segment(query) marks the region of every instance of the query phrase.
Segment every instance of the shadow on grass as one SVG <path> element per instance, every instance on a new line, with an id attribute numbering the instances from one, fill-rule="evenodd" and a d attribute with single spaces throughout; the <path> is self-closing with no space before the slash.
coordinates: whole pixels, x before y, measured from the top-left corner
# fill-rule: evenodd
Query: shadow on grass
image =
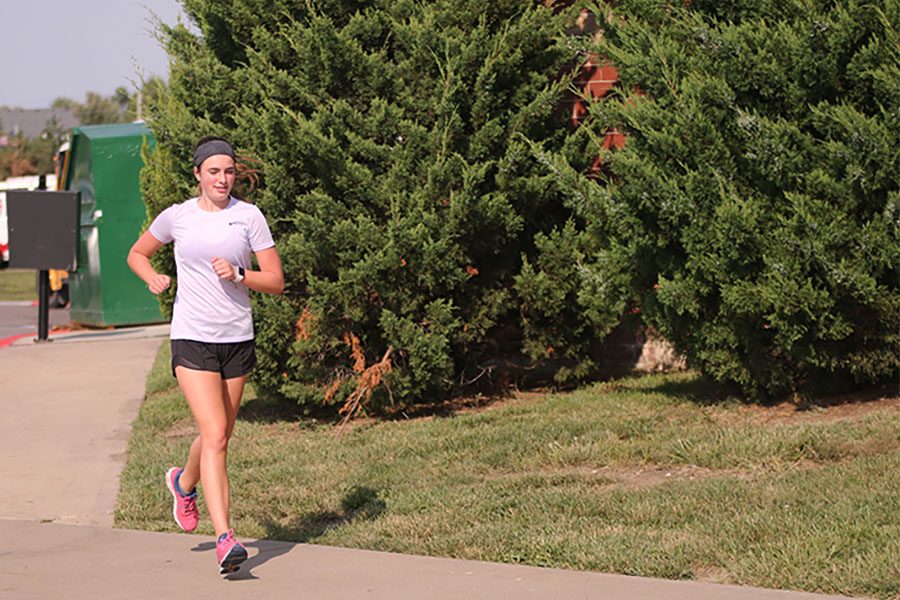
<path id="1" fill-rule="evenodd" d="M 727 403 L 736 403 L 770 408 L 783 402 L 789 402 L 795 405 L 797 411 L 802 411 L 854 404 L 860 404 L 896 395 L 896 391 L 889 384 L 875 384 L 859 389 L 854 389 L 845 382 L 842 384 L 823 385 L 807 390 L 804 394 L 788 395 L 755 401 L 744 396 L 733 386 L 716 382 L 702 375 L 697 375 L 689 379 L 671 380 L 656 382 L 642 382 L 640 376 L 621 379 L 633 379 L 634 383 L 628 385 L 628 389 L 641 393 L 654 393 L 666 395 L 676 400 L 686 401 L 701 406 L 712 406 Z"/>
<path id="2" fill-rule="evenodd" d="M 633 375 L 622 380 L 632 380 L 634 384 L 628 385 L 628 389 L 640 393 L 652 393 L 665 395 L 677 400 L 690 402 L 700 406 L 712 406 L 728 402 L 749 403 L 749 401 L 741 397 L 732 387 L 718 383 L 701 375 L 694 376 L 689 379 L 672 380 L 670 379 L 659 382 L 643 382 L 643 376 Z"/>
<path id="3" fill-rule="evenodd" d="M 513 397 L 513 390 L 502 391 L 489 394 L 463 395 L 455 396 L 437 402 L 413 404 L 400 408 L 385 410 L 380 418 L 386 421 L 400 421 L 427 418 L 451 418 L 464 413 L 475 410 L 480 410 Z"/>
<path id="4" fill-rule="evenodd" d="M 258 397 L 243 403 L 238 414 L 238 419 L 247 422 L 265 424 L 270 424 L 278 422 L 294 422 L 312 427 L 319 423 L 336 424 L 339 420 L 335 415 L 335 407 L 322 406 L 320 410 L 302 406 L 299 403 L 284 399 L 264 397 Z"/>
<path id="5" fill-rule="evenodd" d="M 313 541 L 323 536 L 329 531 L 336 529 L 355 521 L 377 519 L 386 510 L 386 504 L 379 496 L 379 491 L 363 486 L 352 487 L 341 502 L 340 511 L 323 511 L 306 514 L 290 524 L 263 522 L 267 538 L 302 543 Z"/>

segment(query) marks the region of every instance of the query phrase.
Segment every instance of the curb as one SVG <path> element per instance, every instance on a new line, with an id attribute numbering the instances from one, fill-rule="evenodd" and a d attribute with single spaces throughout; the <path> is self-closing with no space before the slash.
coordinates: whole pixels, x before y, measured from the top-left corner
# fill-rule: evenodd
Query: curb
<path id="1" fill-rule="evenodd" d="M 0 349 L 10 346 L 21 339 L 29 337 L 37 337 L 38 332 L 30 332 L 28 333 L 17 334 L 0 339 Z M 48 341 L 53 341 L 52 334 L 64 334 L 72 332 L 68 329 L 55 329 L 48 333 L 50 334 Z"/>
<path id="2" fill-rule="evenodd" d="M 4 348 L 11 345 L 18 340 L 24 338 L 31 336 L 36 336 L 36 333 L 33 332 L 31 333 L 16 334 L 6 338 L 0 339 L 0 349 Z"/>

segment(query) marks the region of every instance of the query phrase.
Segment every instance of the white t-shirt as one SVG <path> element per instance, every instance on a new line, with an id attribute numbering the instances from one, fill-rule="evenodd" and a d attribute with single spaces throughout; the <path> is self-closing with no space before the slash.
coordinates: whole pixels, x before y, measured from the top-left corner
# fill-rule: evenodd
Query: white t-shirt
<path id="1" fill-rule="evenodd" d="M 162 243 L 175 242 L 175 259 L 177 271 L 177 287 L 170 332 L 170 338 L 217 343 L 231 343 L 252 340 L 254 335 L 248 288 L 244 284 L 220 279 L 212 268 L 212 259 L 217 256 L 234 265 L 249 269 L 251 265 L 251 253 L 275 246 L 273 238 L 263 215 L 256 206 L 232 197 L 224 210 L 212 212 L 201 209 L 196 198 L 171 206 L 158 215 L 149 228 L 152 235 Z"/>

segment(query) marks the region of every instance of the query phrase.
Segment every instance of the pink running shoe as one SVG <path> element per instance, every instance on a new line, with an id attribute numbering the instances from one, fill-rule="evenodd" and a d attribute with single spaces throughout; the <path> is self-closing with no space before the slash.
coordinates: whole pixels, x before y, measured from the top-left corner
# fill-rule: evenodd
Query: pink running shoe
<path id="1" fill-rule="evenodd" d="M 176 483 L 176 480 L 182 470 L 180 467 L 171 467 L 166 474 L 166 485 L 173 497 L 173 515 L 176 522 L 183 531 L 190 532 L 196 529 L 198 522 L 199 515 L 196 503 L 197 494 L 196 490 L 188 495 L 182 495 Z"/>
<path id="2" fill-rule="evenodd" d="M 243 545 L 236 541 L 234 537 L 234 530 L 230 529 L 227 533 L 220 535 L 216 544 L 216 550 L 220 575 L 232 573 L 239 570 L 241 564 L 247 560 L 248 555 L 246 550 Z"/>

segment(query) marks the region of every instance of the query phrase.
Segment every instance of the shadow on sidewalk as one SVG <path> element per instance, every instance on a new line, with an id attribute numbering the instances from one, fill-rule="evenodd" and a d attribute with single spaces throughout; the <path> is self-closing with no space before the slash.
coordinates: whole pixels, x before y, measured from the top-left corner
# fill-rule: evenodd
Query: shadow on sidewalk
<path id="1" fill-rule="evenodd" d="M 230 580 L 243 580 L 258 579 L 252 571 L 270 560 L 287 554 L 299 543 L 306 543 L 320 537 L 329 531 L 347 524 L 355 520 L 369 520 L 377 518 L 386 510 L 386 504 L 379 496 L 379 491 L 363 486 L 354 486 L 348 492 L 341 502 L 341 512 L 322 511 L 305 515 L 292 524 L 285 525 L 269 521 L 263 523 L 268 538 L 243 544 L 248 548 L 255 548 L 259 551 L 248 558 L 239 571 L 225 577 Z M 195 545 L 190 551 L 197 552 L 215 551 L 216 542 L 208 541 Z"/>
<path id="2" fill-rule="evenodd" d="M 273 559 L 287 554 L 297 545 L 293 543 L 268 540 L 258 540 L 254 542 L 244 543 L 244 547 L 257 549 L 256 553 L 251 555 L 236 573 L 225 576 L 230 580 L 250 580 L 259 579 L 253 573 L 254 569 Z M 215 542 L 203 542 L 190 549 L 195 552 L 215 551 Z"/>

